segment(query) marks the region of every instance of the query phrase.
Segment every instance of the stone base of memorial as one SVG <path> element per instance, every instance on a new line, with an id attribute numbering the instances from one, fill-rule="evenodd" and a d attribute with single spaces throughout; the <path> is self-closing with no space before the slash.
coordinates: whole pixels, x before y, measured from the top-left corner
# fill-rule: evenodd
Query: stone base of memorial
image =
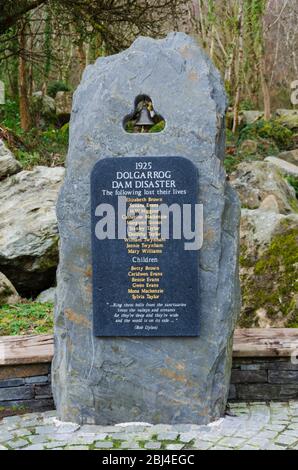
<path id="1" fill-rule="evenodd" d="M 155 423 L 186 423 L 205 424 L 217 419 L 224 413 L 229 387 L 232 356 L 232 339 L 240 302 L 238 270 L 238 235 L 240 212 L 238 198 L 227 182 L 223 164 L 225 146 L 224 125 L 227 102 L 220 75 L 196 42 L 184 34 L 178 33 L 161 40 L 139 38 L 127 51 L 102 59 L 86 69 L 81 84 L 75 94 L 70 129 L 70 142 L 65 183 L 60 195 L 57 211 L 61 238 L 55 322 L 55 355 L 52 369 L 54 397 L 60 420 L 82 423 L 109 424 L 132 421 Z M 94 227 L 92 220 L 90 178 L 97 161 L 111 157 L 134 157 L 138 162 L 145 158 L 177 157 L 189 160 L 198 176 L 197 202 L 203 205 L 203 245 L 198 254 L 193 250 L 190 264 L 176 265 L 172 276 L 167 270 L 167 283 L 155 287 L 159 292 L 171 286 L 173 299 L 179 292 L 179 302 L 188 304 L 187 286 L 194 278 L 198 295 L 184 312 L 192 317 L 193 336 L 188 335 L 190 329 L 170 331 L 168 336 L 165 326 L 160 336 L 133 335 L 128 331 L 121 336 L 121 322 L 113 326 L 114 336 L 108 336 L 112 319 L 120 318 L 122 313 L 102 303 L 118 298 L 116 304 L 122 301 L 116 294 L 124 292 L 122 282 L 127 286 L 127 276 L 116 277 L 117 262 L 110 251 L 104 262 L 101 254 L 94 265 L 94 257 L 101 245 L 90 244 Z M 127 133 L 123 127 L 123 119 L 133 111 L 135 100 L 140 94 L 150 97 L 157 113 L 164 117 L 166 124 L 164 130 L 158 133 Z M 197 269 L 195 275 L 190 277 L 194 258 Z M 106 273 L 110 279 L 101 279 L 102 273 Z M 119 259 L 119 272 L 124 267 Z M 92 277 L 92 264 L 97 269 Z M 191 293 L 196 288 L 191 282 Z M 178 314 L 183 321 L 183 310 Z M 165 304 L 161 298 L 154 301 Z"/>

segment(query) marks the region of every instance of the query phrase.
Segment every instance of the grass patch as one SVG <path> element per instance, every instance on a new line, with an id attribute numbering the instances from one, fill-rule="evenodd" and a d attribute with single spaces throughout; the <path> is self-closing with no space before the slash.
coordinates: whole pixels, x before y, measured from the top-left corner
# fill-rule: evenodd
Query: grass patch
<path id="1" fill-rule="evenodd" d="M 35 165 L 50 166 L 64 166 L 65 157 L 67 152 L 69 135 L 69 125 L 67 124 L 59 129 L 51 128 L 45 131 L 34 129 L 25 135 L 20 134 L 25 144 L 24 148 L 15 149 L 11 149 L 25 170 L 31 170 Z"/>
<path id="2" fill-rule="evenodd" d="M 138 440 L 137 443 L 138 443 L 140 448 L 143 449 L 145 449 L 145 446 L 148 441 L 149 440 Z"/>
<path id="3" fill-rule="evenodd" d="M 45 334 L 52 333 L 53 329 L 53 305 L 49 303 L 41 303 L 25 301 L 14 305 L 5 305 L 0 307 L 0 336 L 7 336 L 33 334 Z"/>

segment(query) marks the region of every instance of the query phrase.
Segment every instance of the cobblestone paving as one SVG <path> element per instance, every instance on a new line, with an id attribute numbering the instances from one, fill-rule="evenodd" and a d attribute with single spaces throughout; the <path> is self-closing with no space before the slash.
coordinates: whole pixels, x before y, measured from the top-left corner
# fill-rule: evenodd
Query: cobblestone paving
<path id="1" fill-rule="evenodd" d="M 298 401 L 285 403 L 277 403 L 231 404 L 229 416 L 207 426 L 199 426 L 187 424 L 181 425 L 169 425 L 165 424 L 152 426 L 146 423 L 126 423 L 113 426 L 101 426 L 87 425 L 81 426 L 71 423 L 58 422 L 54 412 L 38 413 L 4 418 L 0 423 L 0 450 L 80 450 L 127 449 L 154 450 L 159 449 L 178 450 L 187 449 L 210 450 L 282 450 L 291 449 L 298 450 Z"/>

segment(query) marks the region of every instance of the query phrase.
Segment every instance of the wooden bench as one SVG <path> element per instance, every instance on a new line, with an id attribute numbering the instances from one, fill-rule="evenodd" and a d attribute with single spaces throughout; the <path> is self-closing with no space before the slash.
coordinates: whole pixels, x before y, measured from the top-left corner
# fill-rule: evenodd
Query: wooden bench
<path id="1" fill-rule="evenodd" d="M 250 329 L 236 329 L 234 337 L 233 353 L 233 357 L 290 357 L 293 353 L 293 351 L 298 350 L 298 329 L 274 328 L 263 329 L 259 328 L 252 328 Z"/>
<path id="2" fill-rule="evenodd" d="M 290 357 L 294 350 L 298 350 L 298 329 L 284 329 L 274 328 L 263 329 L 253 328 L 251 329 L 236 329 L 234 337 L 233 354 L 233 358 L 266 357 Z M 21 364 L 48 363 L 52 360 L 54 349 L 52 335 L 34 335 L 30 336 L 6 336 L 0 337 L 0 365 L 16 365 Z"/>
<path id="3" fill-rule="evenodd" d="M 239 329 L 235 331 L 233 350 L 233 362 L 229 400 L 234 401 L 260 401 L 298 399 L 298 329 L 273 329 Z M 0 406 L 24 406 L 31 410 L 52 408 L 53 404 L 50 383 L 50 368 L 54 350 L 53 335 L 39 335 L 37 336 L 0 337 Z"/>
<path id="4" fill-rule="evenodd" d="M 0 337 L 0 365 L 15 365 L 28 364 L 51 363 L 54 351 L 53 339 L 53 335 L 32 335 L 30 336 L 6 336 Z"/>

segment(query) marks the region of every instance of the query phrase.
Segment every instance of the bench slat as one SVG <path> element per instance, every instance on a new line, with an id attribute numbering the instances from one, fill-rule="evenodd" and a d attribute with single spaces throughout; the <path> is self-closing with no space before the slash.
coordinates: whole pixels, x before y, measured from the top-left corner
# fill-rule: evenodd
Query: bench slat
<path id="1" fill-rule="evenodd" d="M 53 335 L 32 335 L 30 336 L 6 336 L 0 337 L 0 365 L 30 364 L 51 362 L 54 353 L 53 340 Z"/>
<path id="2" fill-rule="evenodd" d="M 233 357 L 290 357 L 294 351 L 298 352 L 298 329 L 286 329 L 274 328 L 263 329 L 254 328 L 250 329 L 237 329 L 234 336 Z M 33 335 L 29 336 L 6 336 L 0 337 L 0 365 L 34 364 L 51 362 L 54 350 L 52 335 Z"/>
<path id="3" fill-rule="evenodd" d="M 233 353 L 233 357 L 290 357 L 294 351 L 298 351 L 298 329 L 276 328 L 260 329 L 262 328 L 253 328 L 249 329 L 236 329 L 234 337 Z"/>

